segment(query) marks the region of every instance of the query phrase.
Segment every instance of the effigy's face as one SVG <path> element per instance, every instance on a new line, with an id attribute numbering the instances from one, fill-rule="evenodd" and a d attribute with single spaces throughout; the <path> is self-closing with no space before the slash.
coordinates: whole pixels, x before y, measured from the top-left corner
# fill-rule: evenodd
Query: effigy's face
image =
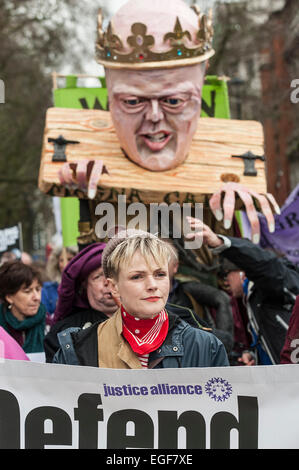
<path id="1" fill-rule="evenodd" d="M 144 168 L 153 171 L 162 171 L 174 168 L 186 159 L 196 128 L 201 109 L 201 94 L 204 78 L 204 64 L 167 69 L 147 70 L 138 71 L 134 70 L 106 70 L 106 77 L 111 115 L 120 144 L 126 155 L 134 162 Z"/>

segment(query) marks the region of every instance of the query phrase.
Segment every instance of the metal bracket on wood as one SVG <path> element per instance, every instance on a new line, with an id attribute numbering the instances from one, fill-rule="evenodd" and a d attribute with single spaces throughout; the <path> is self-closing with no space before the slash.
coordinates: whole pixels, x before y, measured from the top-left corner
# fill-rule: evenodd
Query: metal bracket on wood
<path id="1" fill-rule="evenodd" d="M 255 161 L 258 160 L 265 161 L 265 156 L 258 156 L 254 154 L 250 151 L 247 152 L 241 155 L 232 155 L 232 157 L 237 158 L 242 158 L 244 161 L 244 168 L 245 166 L 244 172 L 244 176 L 257 176 L 257 171 L 255 167 Z"/>
<path id="2" fill-rule="evenodd" d="M 79 141 L 75 141 L 67 140 L 61 135 L 57 138 L 48 138 L 48 142 L 52 142 L 54 145 L 54 153 L 52 159 L 53 162 L 66 162 L 67 160 L 65 152 L 66 146 L 66 145 L 71 144 L 77 144 L 81 143 Z"/>

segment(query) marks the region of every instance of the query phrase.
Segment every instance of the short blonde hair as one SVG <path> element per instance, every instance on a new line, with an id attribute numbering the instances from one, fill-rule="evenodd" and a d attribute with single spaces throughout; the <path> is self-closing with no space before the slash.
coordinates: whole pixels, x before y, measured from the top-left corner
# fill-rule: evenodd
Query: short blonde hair
<path id="1" fill-rule="evenodd" d="M 175 258 L 177 258 L 177 254 L 170 244 L 160 239 L 156 236 L 146 232 L 142 232 L 142 233 L 129 236 L 123 239 L 120 238 L 119 241 L 110 253 L 108 254 L 103 266 L 104 272 L 106 277 L 117 279 L 121 268 L 128 265 L 136 252 L 139 251 L 144 258 L 147 264 L 150 266 L 153 260 L 160 266 L 166 263 L 168 264 Z"/>

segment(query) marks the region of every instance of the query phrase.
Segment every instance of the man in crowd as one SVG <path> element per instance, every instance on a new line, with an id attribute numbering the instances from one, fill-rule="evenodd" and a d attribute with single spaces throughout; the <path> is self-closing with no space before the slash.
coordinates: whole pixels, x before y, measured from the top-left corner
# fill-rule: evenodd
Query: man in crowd
<path id="1" fill-rule="evenodd" d="M 245 295 L 242 288 L 246 277 L 248 281 L 245 292 L 248 316 L 256 351 L 258 352 L 258 363 L 271 364 L 280 364 L 280 354 L 284 343 L 293 305 L 294 296 L 299 295 L 299 272 L 297 267 L 285 258 L 278 257 L 274 252 L 260 248 L 247 239 L 218 235 L 211 230 L 208 226 L 198 219 L 190 218 L 190 227 L 197 231 L 195 235 L 191 233 L 188 237 L 202 237 L 203 244 L 211 248 L 215 255 L 220 255 L 236 265 L 234 269 L 228 269 L 230 279 L 229 280 L 233 295 L 239 297 Z M 247 357 L 246 362 L 253 360 Z"/>

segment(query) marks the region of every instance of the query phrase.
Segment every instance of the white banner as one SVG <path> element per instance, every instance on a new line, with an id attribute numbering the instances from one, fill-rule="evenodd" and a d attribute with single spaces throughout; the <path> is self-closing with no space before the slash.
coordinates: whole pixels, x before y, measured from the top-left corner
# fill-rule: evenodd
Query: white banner
<path id="1" fill-rule="evenodd" d="M 23 251 L 22 230 L 22 225 L 20 222 L 19 224 L 14 226 L 5 228 L 0 230 L 0 255 L 8 250 L 12 250 L 13 248 L 17 248 L 21 251 Z"/>
<path id="2" fill-rule="evenodd" d="M 252 449 L 299 448 L 299 421 L 298 416 L 299 394 L 299 368 L 295 365 L 186 369 L 147 370 L 114 370 L 6 360 L 0 364 L 0 449 L 67 448 L 130 449 L 221 449 L 248 448 Z"/>

